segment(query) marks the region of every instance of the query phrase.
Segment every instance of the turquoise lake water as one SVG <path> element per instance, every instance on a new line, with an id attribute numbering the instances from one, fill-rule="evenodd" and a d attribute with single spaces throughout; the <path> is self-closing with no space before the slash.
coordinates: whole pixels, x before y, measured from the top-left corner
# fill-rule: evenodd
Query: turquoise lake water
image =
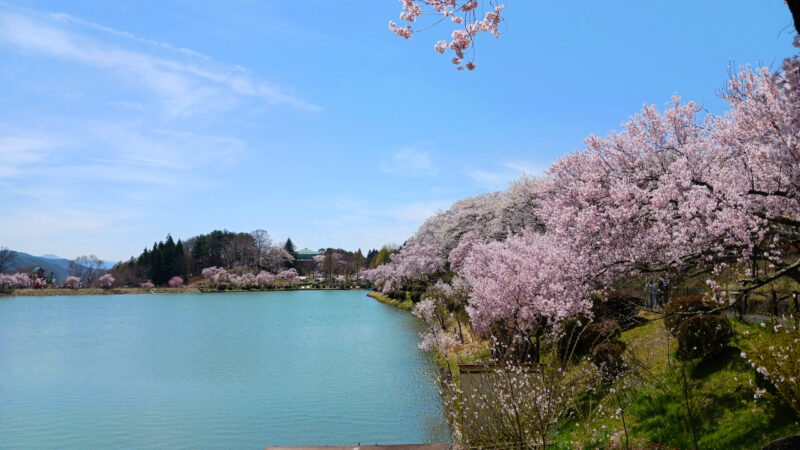
<path id="1" fill-rule="evenodd" d="M 262 448 L 268 445 L 338 445 L 447 442 L 431 357 L 416 348 L 422 323 L 408 313 L 378 303 L 360 291 L 295 291 L 248 293 L 85 296 L 0 299 L 0 448 Z"/>

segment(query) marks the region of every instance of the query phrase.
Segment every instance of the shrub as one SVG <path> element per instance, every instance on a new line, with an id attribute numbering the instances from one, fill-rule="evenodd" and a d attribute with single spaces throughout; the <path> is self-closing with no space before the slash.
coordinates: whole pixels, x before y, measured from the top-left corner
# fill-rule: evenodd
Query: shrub
<path id="1" fill-rule="evenodd" d="M 605 299 L 599 298 L 594 300 L 593 309 L 595 319 L 613 319 L 624 328 L 629 327 L 637 322 L 636 318 L 642 302 L 641 298 L 630 295 L 624 292 L 619 292 L 615 291 L 608 294 Z"/>
<path id="2" fill-rule="evenodd" d="M 623 345 L 617 342 L 605 342 L 595 346 L 592 351 L 590 358 L 591 363 L 597 368 L 606 382 L 612 381 L 622 374 L 626 367 L 626 365 L 622 355 L 624 350 Z"/>
<path id="3" fill-rule="evenodd" d="M 575 349 L 576 355 L 584 355 L 590 353 L 595 346 L 605 343 L 614 342 L 618 340 L 621 335 L 621 328 L 615 320 L 608 319 L 600 322 L 589 323 L 580 334 L 578 343 Z"/>
<path id="4" fill-rule="evenodd" d="M 693 316 L 687 313 L 705 313 L 715 309 L 714 305 L 705 301 L 705 297 L 701 295 L 684 295 L 686 296 L 674 297 L 665 308 L 666 315 L 664 321 L 667 328 L 675 337 L 679 327 L 685 320 L 687 320 Z"/>
<path id="5" fill-rule="evenodd" d="M 625 345 L 617 341 L 621 335 L 621 328 L 615 320 L 609 319 L 584 325 L 588 321 L 584 318 L 570 318 L 561 323 L 561 328 L 562 334 L 556 345 L 556 350 L 558 355 L 562 360 L 568 357 L 577 358 L 591 353 L 594 347 L 600 344 L 610 342 L 614 342 L 621 346 Z"/>
<path id="6" fill-rule="evenodd" d="M 695 316 L 690 316 L 679 324 L 675 333 L 678 343 L 678 356 L 685 360 L 708 357 L 727 347 L 734 334 L 730 321 L 724 316 L 717 314 L 703 314 Z"/>

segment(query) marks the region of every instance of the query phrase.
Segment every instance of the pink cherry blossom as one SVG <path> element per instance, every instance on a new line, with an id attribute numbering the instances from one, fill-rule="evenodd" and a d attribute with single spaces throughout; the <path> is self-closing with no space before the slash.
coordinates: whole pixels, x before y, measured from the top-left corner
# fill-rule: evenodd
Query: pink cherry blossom
<path id="1" fill-rule="evenodd" d="M 111 274 L 104 274 L 103 276 L 98 279 L 98 282 L 102 288 L 109 288 L 113 286 L 115 279 Z"/>
<path id="2" fill-rule="evenodd" d="M 486 32 L 491 33 L 495 38 L 499 37 L 499 27 L 502 20 L 501 14 L 505 6 L 492 0 L 469 0 L 465 1 L 449 0 L 399 0 L 402 5 L 401 20 L 411 23 L 417 23 L 418 19 L 424 15 L 436 17 L 439 19 L 450 18 L 452 23 L 462 26 L 451 33 L 451 41 L 440 41 L 433 47 L 437 52 L 444 53 L 448 48 L 456 54 L 450 61 L 460 70 L 466 69 L 471 71 L 477 67 L 473 60 L 462 65 L 467 50 L 473 46 L 473 41 L 478 34 Z M 392 32 L 405 39 L 410 39 L 414 31 L 411 25 L 399 26 L 394 22 L 390 20 L 389 27 Z M 479 17 L 482 12 L 484 17 Z"/>

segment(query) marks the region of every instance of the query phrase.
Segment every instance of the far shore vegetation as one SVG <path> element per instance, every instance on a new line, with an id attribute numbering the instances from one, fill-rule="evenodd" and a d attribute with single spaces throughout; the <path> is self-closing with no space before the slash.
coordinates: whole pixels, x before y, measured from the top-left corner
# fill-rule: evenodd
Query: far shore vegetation
<path id="1" fill-rule="evenodd" d="M 175 241 L 171 235 L 147 248 L 138 256 L 115 264 L 111 267 L 94 255 L 79 256 L 65 264 L 59 275 L 48 260 L 39 257 L 40 264 L 23 267 L 14 264 L 16 252 L 7 248 L 0 249 L 0 295 L 71 295 L 66 293 L 101 294 L 150 292 L 221 292 L 294 289 L 365 289 L 371 285 L 363 276 L 364 269 L 387 263 L 392 251 L 389 247 L 371 250 L 364 255 L 361 250 L 351 251 L 335 248 L 297 249 L 290 238 L 278 246 L 264 229 L 247 233 L 215 230 L 210 233 Z"/>

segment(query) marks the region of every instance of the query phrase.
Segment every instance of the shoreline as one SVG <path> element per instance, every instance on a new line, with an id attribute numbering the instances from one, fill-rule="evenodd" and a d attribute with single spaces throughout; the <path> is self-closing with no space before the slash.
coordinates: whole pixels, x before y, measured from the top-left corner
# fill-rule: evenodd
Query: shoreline
<path id="1" fill-rule="evenodd" d="M 402 301 L 392 299 L 387 296 L 386 295 L 374 290 L 370 290 L 366 295 L 372 298 L 381 303 L 406 311 L 411 312 L 414 307 L 414 303 L 410 300 L 406 300 Z"/>
<path id="2" fill-rule="evenodd" d="M 313 287 L 302 286 L 261 289 L 227 289 L 223 290 L 204 288 L 193 286 L 185 286 L 177 288 L 165 287 L 144 288 L 136 287 L 110 288 L 80 288 L 76 289 L 62 288 L 51 288 L 37 289 L 31 288 L 17 289 L 6 292 L 0 291 L 0 298 L 21 297 L 77 296 L 86 295 L 120 295 L 143 294 L 181 294 L 192 293 L 196 294 L 213 293 L 228 293 L 286 291 L 315 290 L 363 290 L 367 288 Z"/>

